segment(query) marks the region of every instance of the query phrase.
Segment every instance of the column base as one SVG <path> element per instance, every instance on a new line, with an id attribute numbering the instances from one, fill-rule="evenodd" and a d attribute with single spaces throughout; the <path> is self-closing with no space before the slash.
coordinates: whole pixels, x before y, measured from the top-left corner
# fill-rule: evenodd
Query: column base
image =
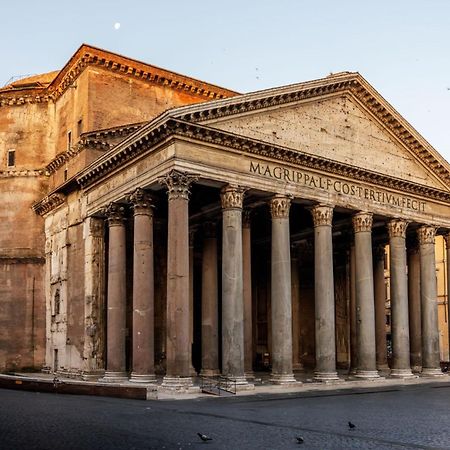
<path id="1" fill-rule="evenodd" d="M 380 378 L 380 376 L 377 370 L 367 370 L 357 369 L 356 371 L 355 378 L 364 379 L 376 379 Z"/>
<path id="2" fill-rule="evenodd" d="M 314 381 L 323 382 L 331 382 L 340 381 L 340 379 L 338 376 L 337 372 L 333 371 L 334 372 L 322 372 L 316 371 L 315 370 L 313 379 Z"/>
<path id="3" fill-rule="evenodd" d="M 391 368 L 390 377 L 399 378 L 417 378 L 417 376 L 412 373 L 411 370 L 412 369 L 392 369 Z"/>
<path id="4" fill-rule="evenodd" d="M 200 390 L 198 387 L 194 387 L 193 382 L 191 377 L 177 377 L 165 376 L 161 385 L 161 389 L 170 391 L 183 392 L 192 392 Z"/>
<path id="5" fill-rule="evenodd" d="M 203 377 L 214 377 L 220 375 L 220 371 L 217 369 L 202 369 L 199 375 Z"/>
<path id="6" fill-rule="evenodd" d="M 128 376 L 126 372 L 118 371 L 105 371 L 104 377 L 98 380 L 101 382 L 108 383 L 123 383 L 128 381 Z"/>
<path id="7" fill-rule="evenodd" d="M 276 374 L 272 373 L 270 378 L 269 381 L 273 384 L 286 386 L 287 385 L 289 386 L 294 385 L 298 385 L 302 384 L 301 382 L 297 382 L 293 374 Z"/>
<path id="8" fill-rule="evenodd" d="M 245 376 L 236 376 L 238 377 L 228 376 L 224 375 L 228 380 L 236 383 L 236 391 L 254 390 L 254 384 L 248 382 Z"/>
<path id="9" fill-rule="evenodd" d="M 99 370 L 97 371 L 86 371 L 82 372 L 81 377 L 82 380 L 85 381 L 96 381 L 100 379 L 105 376 L 105 371 L 103 370 Z"/>
<path id="10" fill-rule="evenodd" d="M 422 368 L 422 371 L 420 375 L 423 377 L 433 377 L 444 376 L 447 374 L 444 374 L 440 368 Z"/>
<path id="11" fill-rule="evenodd" d="M 141 374 L 131 373 L 131 377 L 130 377 L 129 381 L 135 383 L 149 384 L 153 384 L 157 382 L 155 375 L 153 374 Z"/>

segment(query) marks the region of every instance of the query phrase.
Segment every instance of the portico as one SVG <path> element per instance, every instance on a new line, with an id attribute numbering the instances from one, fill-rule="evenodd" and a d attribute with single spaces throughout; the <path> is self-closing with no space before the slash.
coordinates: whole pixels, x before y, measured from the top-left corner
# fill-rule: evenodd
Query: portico
<path id="1" fill-rule="evenodd" d="M 107 325 L 105 380 L 115 382 L 129 378 L 135 382 L 153 382 L 157 371 L 156 355 L 161 355 L 162 388 L 188 391 L 193 388 L 192 369 L 204 377 L 221 374 L 235 381 L 238 389 L 252 389 L 253 371 L 269 369 L 271 383 L 283 385 L 296 383 L 295 370 L 310 370 L 317 382 L 335 382 L 352 369 L 356 379 L 377 379 L 382 371 L 396 377 L 411 377 L 417 371 L 424 376 L 440 375 L 434 249 L 434 236 L 450 229 L 450 176 L 445 165 L 358 74 L 341 74 L 329 79 L 175 110 L 150 123 L 83 170 L 77 178 L 84 222 L 94 217 L 105 222 L 104 247 Z M 387 353 L 384 265 L 386 245 L 389 249 L 392 355 Z M 412 259 L 408 256 L 417 240 L 420 258 Z M 410 275 L 419 273 L 420 285 Z M 195 239 L 190 241 L 190 231 L 196 229 Z M 269 368 L 263 364 L 268 354 Z"/>

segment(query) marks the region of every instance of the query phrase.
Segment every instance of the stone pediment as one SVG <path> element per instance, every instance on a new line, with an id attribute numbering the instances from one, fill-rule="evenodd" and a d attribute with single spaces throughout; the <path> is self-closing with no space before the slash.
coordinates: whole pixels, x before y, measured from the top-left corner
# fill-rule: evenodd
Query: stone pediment
<path id="1" fill-rule="evenodd" d="M 248 94 L 216 102 L 180 108 L 170 113 L 181 119 L 203 124 L 207 126 L 283 147 L 357 167 L 370 171 L 438 189 L 450 191 L 450 166 L 358 73 L 345 73 L 331 76 L 321 80 Z"/>

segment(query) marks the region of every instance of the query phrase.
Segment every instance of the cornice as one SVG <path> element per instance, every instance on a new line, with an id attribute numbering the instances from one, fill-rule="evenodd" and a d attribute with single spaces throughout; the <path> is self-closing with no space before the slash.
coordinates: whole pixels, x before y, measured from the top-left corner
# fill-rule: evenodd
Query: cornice
<path id="1" fill-rule="evenodd" d="M 179 136 L 233 149 L 260 157 L 265 157 L 297 165 L 303 167 L 326 172 L 351 179 L 434 199 L 450 203 L 450 192 L 445 191 L 382 174 L 358 167 L 284 147 L 278 146 L 254 139 L 223 131 L 202 125 L 169 118 L 149 129 L 145 129 L 145 133 L 130 137 L 88 167 L 76 179 L 81 188 L 85 188 L 123 164 L 139 155 L 170 136 Z"/>
<path id="2" fill-rule="evenodd" d="M 72 57 L 51 83 L 47 87 L 32 92 L 28 89 L 14 92 L 6 91 L 0 92 L 0 107 L 42 102 L 55 101 L 72 85 L 87 66 L 100 67 L 108 71 L 118 73 L 131 78 L 138 79 L 157 85 L 166 86 L 175 90 L 188 92 L 200 98 L 219 99 L 237 95 L 236 92 L 179 74 L 104 50 L 83 44 Z"/>
<path id="3" fill-rule="evenodd" d="M 33 205 L 32 208 L 36 214 L 43 216 L 58 206 L 64 203 L 66 196 L 60 193 L 53 193 Z"/>
<path id="4" fill-rule="evenodd" d="M 4 178 L 23 177 L 39 177 L 45 174 L 45 172 L 44 171 L 39 169 L 35 170 L 24 169 L 22 170 L 10 170 L 0 171 L 0 178 Z"/>

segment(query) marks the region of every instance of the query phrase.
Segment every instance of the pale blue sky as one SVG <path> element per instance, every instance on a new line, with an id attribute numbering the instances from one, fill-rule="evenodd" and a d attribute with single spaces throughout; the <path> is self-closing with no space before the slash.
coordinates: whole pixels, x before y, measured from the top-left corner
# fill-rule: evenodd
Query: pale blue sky
<path id="1" fill-rule="evenodd" d="M 96 0 L 85 1 L 22 0 L 2 2 L 0 36 L 1 47 L 0 86 L 12 76 L 41 73 L 61 68 L 83 42 L 242 92 L 251 91 L 319 78 L 343 70 L 358 71 L 449 161 L 450 153 L 450 0 L 379 0 L 375 1 L 351 0 L 280 0 L 220 1 L 207 0 L 136 1 Z M 116 22 L 121 23 L 118 31 L 113 27 Z"/>

